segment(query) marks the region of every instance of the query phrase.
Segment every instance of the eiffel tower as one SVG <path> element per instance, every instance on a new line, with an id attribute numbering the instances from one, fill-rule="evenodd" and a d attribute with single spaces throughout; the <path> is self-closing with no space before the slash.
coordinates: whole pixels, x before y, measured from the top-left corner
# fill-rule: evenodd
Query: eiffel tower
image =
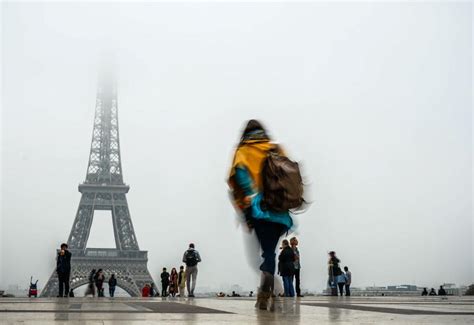
<path id="1" fill-rule="evenodd" d="M 126 197 L 130 187 L 124 183 L 121 162 L 118 120 L 117 91 L 115 78 L 109 73 L 100 81 L 97 96 L 91 146 L 85 183 L 80 184 L 78 190 L 82 195 L 72 228 L 67 243 L 72 254 L 70 282 L 70 288 L 75 289 L 88 283 L 88 275 L 92 269 L 103 269 L 105 276 L 115 274 L 118 286 L 132 296 L 140 296 L 141 288 L 147 283 L 151 284 L 153 280 L 147 268 L 147 252 L 139 249 L 130 214 Z M 106 210 L 111 211 L 116 248 L 86 248 L 94 215 L 95 210 Z M 54 270 L 40 296 L 45 297 L 55 297 L 58 293 L 58 282 L 57 275 Z"/>

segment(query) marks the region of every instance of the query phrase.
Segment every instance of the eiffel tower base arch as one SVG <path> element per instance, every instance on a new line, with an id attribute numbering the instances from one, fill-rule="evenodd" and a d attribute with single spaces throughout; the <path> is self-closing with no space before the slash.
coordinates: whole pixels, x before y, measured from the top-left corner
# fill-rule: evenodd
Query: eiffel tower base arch
<path id="1" fill-rule="evenodd" d="M 141 296 L 141 290 L 145 284 L 152 284 L 153 280 L 147 269 L 147 251 L 140 251 L 120 252 L 114 249 L 99 249 L 89 248 L 83 253 L 71 250 L 73 257 L 71 262 L 70 289 L 74 290 L 88 283 L 88 278 L 92 269 L 102 269 L 106 279 L 113 273 L 117 279 L 117 286 L 126 291 L 130 296 L 135 297 Z M 57 275 L 54 271 L 41 294 L 42 297 L 55 297 L 58 293 L 58 280 Z"/>

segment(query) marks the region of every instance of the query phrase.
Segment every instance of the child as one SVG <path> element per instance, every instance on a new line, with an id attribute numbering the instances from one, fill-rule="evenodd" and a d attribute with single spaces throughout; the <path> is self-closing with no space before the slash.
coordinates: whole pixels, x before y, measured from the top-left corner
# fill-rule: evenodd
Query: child
<path id="1" fill-rule="evenodd" d="M 179 295 L 181 297 L 185 297 L 186 276 L 184 269 L 184 266 L 180 266 L 180 270 L 178 276 Z"/>

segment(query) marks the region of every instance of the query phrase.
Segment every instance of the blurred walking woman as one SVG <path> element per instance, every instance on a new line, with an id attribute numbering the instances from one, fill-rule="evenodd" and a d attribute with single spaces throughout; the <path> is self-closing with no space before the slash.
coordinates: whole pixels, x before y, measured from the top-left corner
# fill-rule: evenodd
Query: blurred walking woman
<path id="1" fill-rule="evenodd" d="M 261 309 L 267 309 L 268 301 L 272 294 L 274 285 L 274 277 L 276 265 L 275 259 L 276 257 L 275 250 L 281 236 L 292 227 L 293 222 L 288 211 L 276 212 L 265 209 L 261 204 L 263 200 L 264 184 L 262 176 L 262 166 L 271 150 L 283 154 L 278 146 L 271 142 L 263 126 L 256 120 L 249 120 L 244 130 L 239 143 L 235 151 L 234 157 L 229 176 L 228 183 L 234 198 L 234 204 L 244 217 L 246 222 L 250 229 L 254 229 L 262 251 L 263 263 L 259 266 L 262 272 L 261 281 L 257 298 L 257 307 Z"/>
<path id="2" fill-rule="evenodd" d="M 85 296 L 92 295 L 90 296 L 95 297 L 95 278 L 96 270 L 94 269 L 92 269 L 88 277 L 88 285 L 85 294 Z"/>
<path id="3" fill-rule="evenodd" d="M 105 282 L 105 277 L 102 269 L 98 269 L 94 277 L 95 283 L 97 289 L 97 293 L 98 297 L 104 297 L 103 286 L 104 280 Z"/>

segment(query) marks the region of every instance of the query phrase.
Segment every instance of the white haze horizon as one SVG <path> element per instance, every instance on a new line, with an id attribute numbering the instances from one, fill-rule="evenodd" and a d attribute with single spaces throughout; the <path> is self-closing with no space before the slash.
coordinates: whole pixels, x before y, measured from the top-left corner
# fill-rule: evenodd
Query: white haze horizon
<path id="1" fill-rule="evenodd" d="M 124 183 L 131 185 L 127 198 L 140 249 L 148 251 L 148 267 L 157 284 L 161 267 L 178 267 L 187 244 L 194 242 L 204 261 L 199 266 L 198 287 L 217 289 L 237 284 L 248 290 L 256 290 L 258 274 L 249 263 L 244 242 L 251 240 L 237 224 L 235 212 L 229 200 L 226 179 L 234 149 L 246 119 L 261 119 L 275 141 L 282 143 L 291 158 L 301 162 L 312 202 L 308 211 L 294 217 L 298 225 L 294 233 L 300 240 L 303 289 L 321 291 L 326 286 L 327 252 L 333 249 L 353 273 L 353 286 L 412 284 L 434 288 L 448 281 L 461 285 L 474 284 L 472 189 L 472 5 L 468 3 L 196 3 L 2 3 L 1 211 L 0 226 L 0 290 L 11 284 L 26 285 L 32 275 L 43 288 L 54 267 L 55 249 L 68 238 L 80 198 L 77 186 L 84 181 L 90 147 L 98 77 L 103 53 L 112 53 L 118 70 L 118 96 L 120 139 Z M 96 214 L 88 247 L 113 246 L 111 221 Z"/>

